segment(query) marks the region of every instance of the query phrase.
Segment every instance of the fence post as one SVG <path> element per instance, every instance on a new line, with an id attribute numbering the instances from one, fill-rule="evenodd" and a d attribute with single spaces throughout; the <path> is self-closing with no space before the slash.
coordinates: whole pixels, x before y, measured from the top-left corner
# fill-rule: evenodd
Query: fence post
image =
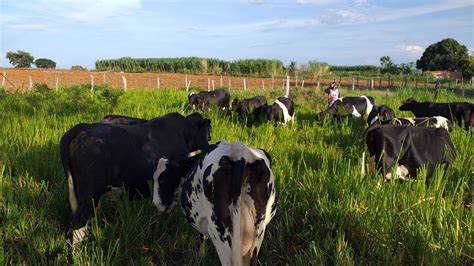
<path id="1" fill-rule="evenodd" d="M 215 90 L 215 84 L 214 80 L 211 81 L 212 87 L 212 89 Z"/>
<path id="2" fill-rule="evenodd" d="M 418 81 L 417 83 L 417 78 L 418 77 L 414 76 L 414 80 L 415 86 L 414 84 L 415 88 L 416 89 L 417 89 Z"/>
<path id="3" fill-rule="evenodd" d="M 28 91 L 31 92 L 32 90 L 33 83 L 32 78 L 33 77 L 29 76 L 29 82 Z"/>
<path id="4" fill-rule="evenodd" d="M 103 83 L 105 86 L 106 82 L 106 72 L 104 72 L 103 75 Z"/>
<path id="5" fill-rule="evenodd" d="M 290 80 L 288 74 L 286 77 L 285 95 L 285 96 L 289 96 L 289 92 Z"/>
<path id="6" fill-rule="evenodd" d="M 123 75 L 122 74 L 123 85 L 124 91 L 127 91 L 127 81 L 125 76 Z"/>
<path id="7" fill-rule="evenodd" d="M 56 75 L 55 76 L 55 91 L 58 92 L 59 77 Z"/>
<path id="8" fill-rule="evenodd" d="M 6 78 L 6 73 L 4 70 L 2 78 L 2 87 L 4 87 Z"/>
<path id="9" fill-rule="evenodd" d="M 91 91 L 94 91 L 94 79 L 93 75 L 90 75 L 90 81 L 91 87 Z"/>
<path id="10" fill-rule="evenodd" d="M 357 77 L 356 82 L 356 88 L 359 88 L 359 75 L 355 76 Z"/>
<path id="11" fill-rule="evenodd" d="M 265 90 L 265 87 L 264 80 L 262 80 L 262 89 Z"/>
<path id="12" fill-rule="evenodd" d="M 230 91 L 231 85 L 231 81 L 229 78 L 228 83 L 228 88 Z"/>
<path id="13" fill-rule="evenodd" d="M 305 81 L 303 79 L 301 86 L 302 90 L 304 87 L 304 85 Z"/>
<path id="14" fill-rule="evenodd" d="M 375 83 L 373 78 L 372 80 L 371 78 L 371 89 L 374 89 L 374 83 Z"/>
<path id="15" fill-rule="evenodd" d="M 243 78 L 243 83 L 244 91 L 248 91 L 247 90 L 246 78 Z"/>
<path id="16" fill-rule="evenodd" d="M 319 89 L 320 85 L 320 77 L 318 74 L 317 79 L 317 86 Z"/>
<path id="17" fill-rule="evenodd" d="M 187 92 L 188 90 L 188 86 L 187 88 L 188 81 L 188 77 L 189 76 L 185 75 L 185 85 Z"/>
<path id="18" fill-rule="evenodd" d="M 352 91 L 354 91 L 355 87 L 355 79 L 356 78 L 352 77 Z"/>
<path id="19" fill-rule="evenodd" d="M 293 86 L 298 86 L 298 77 L 299 76 L 295 75 L 295 85 Z"/>
<path id="20" fill-rule="evenodd" d="M 220 86 L 222 89 L 223 85 L 223 77 L 224 76 L 220 75 Z"/>
<path id="21" fill-rule="evenodd" d="M 207 79 L 208 83 L 208 91 L 210 91 L 210 85 L 211 87 L 210 82 L 210 78 Z"/>
<path id="22" fill-rule="evenodd" d="M 157 88 L 160 89 L 160 79 L 158 75 L 157 78 Z"/>
<path id="23" fill-rule="evenodd" d="M 272 86 L 271 87 L 273 91 L 274 87 L 274 74 L 272 74 L 271 78 L 272 76 Z"/>

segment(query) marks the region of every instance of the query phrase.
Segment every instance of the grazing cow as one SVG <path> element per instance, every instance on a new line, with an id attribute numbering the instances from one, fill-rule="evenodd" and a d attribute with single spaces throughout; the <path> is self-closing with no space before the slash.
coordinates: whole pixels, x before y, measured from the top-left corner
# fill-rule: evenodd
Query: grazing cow
<path id="1" fill-rule="evenodd" d="M 450 103 L 417 102 L 414 98 L 410 98 L 405 100 L 399 108 L 399 110 L 404 111 L 410 111 L 417 117 L 423 117 L 442 116 L 448 118 L 452 122 L 457 121 L 459 127 L 462 127 L 462 122 L 464 122 L 465 128 L 467 130 L 474 125 L 474 104 L 466 102 Z"/>
<path id="2" fill-rule="evenodd" d="M 230 93 L 222 89 L 218 89 L 216 90 L 207 92 L 205 91 L 201 91 L 198 93 L 191 92 L 189 96 L 188 95 L 189 105 L 194 108 L 197 108 L 204 111 L 208 111 L 210 105 L 214 105 L 224 110 L 229 107 L 230 97 Z"/>
<path id="3" fill-rule="evenodd" d="M 203 118 L 198 112 L 185 117 L 177 113 L 171 113 L 164 116 L 153 119 L 145 123 L 133 125 L 107 124 L 100 123 L 90 124 L 79 124 L 68 130 L 62 137 L 60 143 L 60 151 L 62 164 L 68 180 L 70 205 L 73 215 L 73 248 L 78 247 L 86 232 L 86 224 L 93 214 L 93 208 L 98 206 L 101 196 L 112 189 L 124 186 L 129 189 L 129 197 L 148 197 L 150 193 L 147 181 L 151 179 L 155 170 L 157 161 L 164 156 L 168 158 L 177 159 L 187 157 L 188 153 L 206 147 L 210 138 L 210 120 Z"/>
<path id="4" fill-rule="evenodd" d="M 373 108 L 374 104 L 374 99 L 369 96 L 352 96 L 350 97 L 343 97 L 338 99 L 325 111 L 321 112 L 318 116 L 319 120 L 320 119 L 325 116 L 342 117 L 349 115 L 351 115 L 354 117 L 361 117 L 365 114 L 369 115 Z"/>
<path id="5" fill-rule="evenodd" d="M 364 141 L 368 148 L 371 159 L 371 166 L 375 160 L 376 169 L 383 173 L 384 180 L 388 180 L 392 178 L 392 167 L 396 166 L 395 173 L 395 178 L 404 180 L 408 175 L 416 179 L 417 171 L 421 166 L 426 165 L 427 169 L 427 179 L 431 177 L 437 164 L 445 164 L 446 169 L 456 157 L 456 153 L 452 142 L 447 131 L 443 129 L 439 128 L 416 127 L 399 125 L 374 125 L 366 130 L 364 134 Z M 364 166 L 364 157 L 361 164 Z"/>
<path id="6" fill-rule="evenodd" d="M 112 124 L 132 125 L 141 124 L 149 121 L 145 119 L 143 119 L 130 117 L 119 115 L 106 115 L 99 123 Z"/>
<path id="7" fill-rule="evenodd" d="M 390 120 L 383 121 L 381 124 L 389 124 L 402 125 L 419 126 L 428 127 L 443 128 L 447 130 L 447 131 L 451 131 L 452 129 L 452 124 L 447 118 L 440 116 L 435 116 L 433 117 L 426 117 L 404 118 L 394 118 Z"/>
<path id="8" fill-rule="evenodd" d="M 284 97 L 279 97 L 273 104 L 266 107 L 265 106 L 266 111 L 265 112 L 269 120 L 274 121 L 281 122 L 285 124 L 290 121 L 293 122 L 295 113 L 293 100 L 288 96 L 282 96 Z"/>
<path id="9" fill-rule="evenodd" d="M 169 211 L 178 199 L 180 189 L 182 207 L 187 220 L 203 235 L 210 238 L 216 249 L 222 265 L 257 265 L 257 257 L 263 240 L 266 227 L 275 214 L 276 208 L 276 196 L 270 156 L 263 149 L 249 148 L 240 142 L 232 143 L 222 141 L 209 146 L 197 159 L 187 158 L 184 163 L 167 161 L 167 159 L 160 159 L 154 177 L 153 203 L 156 207 L 159 214 Z"/>
<path id="10" fill-rule="evenodd" d="M 267 104 L 266 98 L 263 96 L 254 96 L 253 98 L 240 100 L 237 97 L 233 99 L 232 106 L 232 110 L 237 113 L 238 113 L 240 117 L 244 117 L 253 113 L 256 115 L 260 115 L 262 112 L 262 110 Z"/>
<path id="11" fill-rule="evenodd" d="M 368 122 L 368 126 L 370 126 L 377 123 L 377 124 L 381 124 L 385 121 L 389 121 L 395 117 L 395 112 L 389 107 L 385 105 L 374 105 L 371 112 L 369 113 L 367 121 Z"/>

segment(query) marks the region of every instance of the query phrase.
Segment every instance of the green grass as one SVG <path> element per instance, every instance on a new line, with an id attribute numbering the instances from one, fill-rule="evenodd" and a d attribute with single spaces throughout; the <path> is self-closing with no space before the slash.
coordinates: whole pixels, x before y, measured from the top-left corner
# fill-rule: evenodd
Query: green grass
<path id="1" fill-rule="evenodd" d="M 343 264 L 436 264 L 441 265 L 472 264 L 474 255 L 473 234 L 472 192 L 474 171 L 473 141 L 470 134 L 459 128 L 450 133 L 458 154 L 457 159 L 443 179 L 441 170 L 426 186 L 423 176 L 417 181 L 381 183 L 381 177 L 360 175 L 360 160 L 363 148 L 362 135 L 367 123 L 363 120 L 318 123 L 314 122 L 314 115 L 325 107 L 325 99 L 322 91 L 308 88 L 291 91 L 297 105 L 296 123 L 288 126 L 278 126 L 268 123 L 252 126 L 233 115 L 214 112 L 204 114 L 212 120 L 212 142 L 223 139 L 230 141 L 242 141 L 248 145 L 264 148 L 271 154 L 279 199 L 278 212 L 268 227 L 258 262 L 265 265 L 286 264 L 294 265 Z M 182 90 L 133 90 L 126 93 L 99 87 L 93 94 L 81 86 L 59 91 L 24 94 L 12 94 L 0 93 L 0 142 L 1 218 L 2 230 L 0 264 L 103 264 L 218 265 L 218 257 L 210 241 L 206 242 L 206 253 L 203 259 L 198 256 L 199 234 L 185 221 L 179 206 L 168 216 L 157 217 L 150 200 L 128 201 L 125 197 L 117 202 L 104 200 L 101 209 L 90 223 L 90 235 L 82 250 L 72 255 L 70 247 L 70 214 L 68 205 L 67 182 L 60 164 L 58 142 L 65 131 L 79 122 L 94 122 L 111 113 L 150 118 L 170 112 L 188 113 L 186 92 Z M 344 96 L 365 94 L 374 96 L 376 103 L 384 103 L 395 109 L 398 116 L 412 116 L 398 111 L 400 101 L 412 96 L 419 100 L 434 100 L 435 94 L 427 92 L 404 89 L 386 96 L 385 92 L 365 91 L 344 91 Z M 436 94 L 437 101 L 463 101 L 457 96 L 445 90 Z M 263 92 L 268 99 L 276 99 L 282 92 Z M 231 91 L 233 95 L 250 96 L 258 92 Z"/>

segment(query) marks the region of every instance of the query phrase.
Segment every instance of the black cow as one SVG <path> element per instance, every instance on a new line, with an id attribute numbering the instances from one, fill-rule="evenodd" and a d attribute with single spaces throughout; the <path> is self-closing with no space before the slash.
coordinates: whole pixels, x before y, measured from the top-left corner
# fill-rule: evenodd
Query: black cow
<path id="1" fill-rule="evenodd" d="M 466 102 L 443 103 L 423 102 L 417 102 L 414 98 L 410 98 L 405 100 L 399 108 L 399 110 L 404 111 L 410 111 L 417 117 L 423 117 L 442 116 L 448 118 L 452 122 L 457 121 L 459 126 L 462 127 L 462 122 L 464 122 L 465 128 L 467 130 L 474 125 L 474 104 Z"/>
<path id="2" fill-rule="evenodd" d="M 408 175 L 416 179 L 417 171 L 421 166 L 426 165 L 427 169 L 427 179 L 431 177 L 437 164 L 445 164 L 446 169 L 451 162 L 456 158 L 456 153 L 452 142 L 447 131 L 440 128 L 416 127 L 400 125 L 374 125 L 366 130 L 364 134 L 364 141 L 368 148 L 371 164 L 375 161 L 377 171 L 383 172 L 384 181 L 392 178 L 392 167 L 396 167 L 395 172 L 396 178 L 405 179 Z"/>
<path id="3" fill-rule="evenodd" d="M 247 99 L 239 100 L 237 97 L 233 99 L 232 106 L 232 110 L 237 113 L 238 113 L 240 117 L 244 117 L 249 115 L 253 113 L 255 115 L 260 115 L 267 104 L 266 98 L 263 96 L 254 96 L 254 97 Z"/>
<path id="4" fill-rule="evenodd" d="M 112 124 L 132 125 L 141 124 L 149 121 L 145 119 L 143 119 L 130 117 L 126 116 L 118 115 L 106 115 L 99 123 Z"/>
<path id="5" fill-rule="evenodd" d="M 186 218 L 195 229 L 212 240 L 222 265 L 257 265 L 257 257 L 264 238 L 265 230 L 276 211 L 276 196 L 274 178 L 271 168 L 271 159 L 265 150 L 247 147 L 242 142 L 230 143 L 223 141 L 210 146 L 197 158 L 189 158 L 179 162 L 172 162 L 166 159 L 160 159 L 154 177 L 153 202 L 159 214 L 170 211 L 176 201 L 181 195 L 181 202 Z"/>
<path id="6" fill-rule="evenodd" d="M 421 126 L 428 127 L 443 128 L 447 130 L 447 131 L 451 131 L 452 129 L 452 124 L 447 118 L 440 116 L 436 116 L 434 117 L 426 117 L 404 118 L 394 118 L 390 120 L 382 121 L 381 124 L 391 124 L 400 125 Z"/>
<path id="7" fill-rule="evenodd" d="M 295 110 L 295 106 L 293 100 L 288 96 L 282 96 L 277 99 L 273 104 L 266 107 L 265 108 L 265 112 L 267 116 L 268 119 L 272 121 L 281 122 L 284 124 L 291 121 L 291 122 L 294 121 Z"/>
<path id="8" fill-rule="evenodd" d="M 389 107 L 385 105 L 374 105 L 371 112 L 369 113 L 367 121 L 369 126 L 370 126 L 377 123 L 377 124 L 381 124 L 385 121 L 388 121 L 394 118 L 395 118 L 395 112 Z"/>
<path id="9" fill-rule="evenodd" d="M 337 117 L 343 117 L 352 115 L 354 117 L 361 117 L 365 114 L 369 114 L 372 110 L 374 105 L 374 99 L 369 96 L 351 96 L 349 97 L 343 97 L 338 99 L 326 110 L 318 114 L 317 119 L 321 119 L 326 116 Z"/>
<path id="10" fill-rule="evenodd" d="M 188 97 L 189 105 L 194 108 L 197 108 L 204 111 L 209 111 L 209 106 L 213 105 L 218 107 L 224 110 L 229 107 L 230 97 L 230 93 L 222 89 L 218 89 L 216 90 L 207 92 L 205 91 L 201 91 L 198 93 L 191 92 Z"/>
<path id="11" fill-rule="evenodd" d="M 158 160 L 163 157 L 177 159 L 187 156 L 189 152 L 198 150 L 207 146 L 210 139 L 210 120 L 203 118 L 198 112 L 185 117 L 177 113 L 171 113 L 164 116 L 153 119 L 145 123 L 133 125 L 107 124 L 102 123 L 88 124 L 78 124 L 66 132 L 60 140 L 60 151 L 63 167 L 68 179 L 69 189 L 69 201 L 73 216 L 73 248 L 79 245 L 86 231 L 86 224 L 93 214 L 93 208 L 98 206 L 101 196 L 112 189 L 124 186 L 129 189 L 129 197 L 148 197 L 150 193 L 147 182 L 152 178 Z"/>

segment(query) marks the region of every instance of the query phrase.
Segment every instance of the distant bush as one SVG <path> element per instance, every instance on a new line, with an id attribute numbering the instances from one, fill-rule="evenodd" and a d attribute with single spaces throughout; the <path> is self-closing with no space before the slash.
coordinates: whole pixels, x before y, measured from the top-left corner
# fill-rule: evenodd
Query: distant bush
<path id="1" fill-rule="evenodd" d="M 50 91 L 50 89 L 47 84 L 43 83 L 34 83 L 33 86 L 33 91 L 38 92 L 45 92 Z"/>
<path id="2" fill-rule="evenodd" d="M 71 70 L 82 71 L 84 71 L 88 69 L 79 65 L 73 65 L 71 68 Z"/>
<path id="3" fill-rule="evenodd" d="M 56 63 L 53 61 L 49 59 L 45 58 L 38 58 L 40 59 L 36 59 L 34 63 L 35 64 L 37 68 L 49 68 L 54 69 L 56 67 Z"/>

